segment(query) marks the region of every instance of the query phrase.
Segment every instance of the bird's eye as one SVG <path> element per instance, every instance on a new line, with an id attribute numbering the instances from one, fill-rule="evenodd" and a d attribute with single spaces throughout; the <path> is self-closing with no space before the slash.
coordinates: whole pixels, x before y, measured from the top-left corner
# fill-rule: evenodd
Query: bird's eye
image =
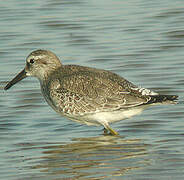
<path id="1" fill-rule="evenodd" d="M 34 63 L 34 59 L 30 59 L 30 63 L 33 64 Z"/>

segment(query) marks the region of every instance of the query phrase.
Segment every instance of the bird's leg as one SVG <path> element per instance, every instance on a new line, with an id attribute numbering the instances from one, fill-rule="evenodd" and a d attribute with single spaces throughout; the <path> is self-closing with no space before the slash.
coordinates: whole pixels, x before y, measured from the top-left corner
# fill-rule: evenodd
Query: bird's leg
<path id="1" fill-rule="evenodd" d="M 103 124 L 104 126 L 104 134 L 107 134 L 108 130 L 109 131 L 111 135 L 118 135 L 118 132 L 117 132 L 110 127 L 109 124 L 105 123 L 107 124 Z"/>
<path id="2" fill-rule="evenodd" d="M 108 134 L 108 130 L 104 127 L 103 131 L 104 129 L 104 134 L 107 135 Z"/>
<path id="3" fill-rule="evenodd" d="M 107 130 L 109 130 L 111 135 L 118 135 L 119 133 L 114 130 L 113 129 L 109 127 L 109 129 Z"/>

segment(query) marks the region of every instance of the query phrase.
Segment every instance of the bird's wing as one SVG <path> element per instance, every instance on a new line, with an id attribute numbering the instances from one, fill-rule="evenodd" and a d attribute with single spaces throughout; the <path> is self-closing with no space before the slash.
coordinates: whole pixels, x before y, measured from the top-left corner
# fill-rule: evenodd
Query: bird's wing
<path id="1" fill-rule="evenodd" d="M 75 73 L 71 75 L 64 76 L 58 80 L 58 85 L 54 85 L 49 89 L 51 89 L 50 94 L 51 98 L 55 98 L 54 101 L 58 104 L 56 105 L 65 109 L 65 111 L 75 111 L 74 113 L 80 112 L 85 113 L 103 111 L 113 111 L 119 109 L 123 109 L 131 107 L 138 106 L 142 104 L 146 104 L 150 99 L 150 95 L 146 95 L 142 92 L 149 91 L 142 88 L 142 89 L 135 86 L 123 78 L 113 73 L 109 73 L 109 71 L 104 71 L 104 73 L 96 73 L 92 72 L 80 73 Z"/>

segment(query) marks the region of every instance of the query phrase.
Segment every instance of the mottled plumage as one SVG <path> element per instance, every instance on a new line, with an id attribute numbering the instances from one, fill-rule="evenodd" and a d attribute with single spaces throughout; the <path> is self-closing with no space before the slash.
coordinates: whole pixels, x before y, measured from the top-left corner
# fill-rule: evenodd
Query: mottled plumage
<path id="1" fill-rule="evenodd" d="M 7 89 L 20 80 L 27 76 L 34 76 L 39 79 L 41 86 L 42 93 L 49 105 L 57 112 L 73 120 L 90 125 L 103 125 L 105 129 L 110 131 L 110 133 L 115 135 L 118 133 L 109 127 L 109 123 L 121 120 L 132 116 L 141 113 L 142 110 L 149 105 L 159 103 L 173 103 L 177 96 L 167 95 L 159 95 L 159 94 L 147 89 L 138 87 L 134 85 L 125 79 L 118 75 L 109 71 L 93 68 L 75 65 L 62 65 L 56 55 L 49 51 L 43 50 L 38 50 L 33 52 L 27 57 L 25 69 L 10 82 L 6 85 L 5 89 Z"/>

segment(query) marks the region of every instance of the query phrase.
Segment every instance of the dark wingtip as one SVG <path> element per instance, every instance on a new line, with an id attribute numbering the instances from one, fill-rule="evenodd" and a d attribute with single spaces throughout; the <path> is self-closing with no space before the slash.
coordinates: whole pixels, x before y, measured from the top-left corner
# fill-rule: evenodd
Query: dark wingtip
<path id="1" fill-rule="evenodd" d="M 170 100 L 178 100 L 178 97 L 180 96 L 176 95 L 171 95 Z"/>
<path id="2" fill-rule="evenodd" d="M 176 95 L 158 95 L 154 96 L 151 96 L 150 95 L 151 99 L 148 103 L 148 104 L 157 103 L 167 103 L 176 104 L 178 99 L 178 96 Z"/>

